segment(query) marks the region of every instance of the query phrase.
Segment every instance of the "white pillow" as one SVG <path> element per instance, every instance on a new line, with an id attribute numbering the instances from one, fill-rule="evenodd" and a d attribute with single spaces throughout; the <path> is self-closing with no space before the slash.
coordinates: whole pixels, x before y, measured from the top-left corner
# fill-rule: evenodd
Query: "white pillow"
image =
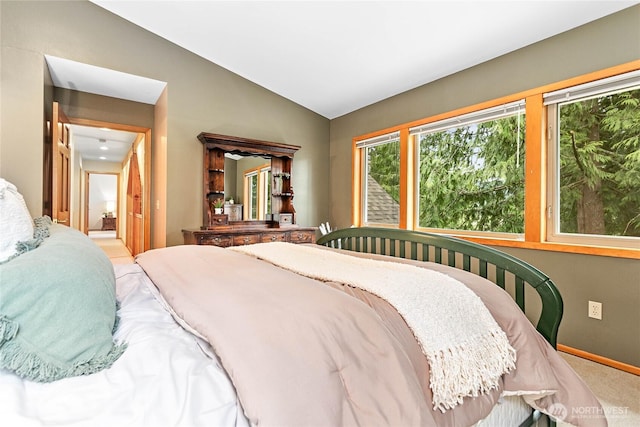
<path id="1" fill-rule="evenodd" d="M 0 262 L 4 262 L 17 252 L 16 247 L 17 243 L 21 241 L 33 240 L 34 226 L 33 220 L 24 201 L 23 197 L 17 190 L 16 186 L 5 180 L 0 177 Z"/>

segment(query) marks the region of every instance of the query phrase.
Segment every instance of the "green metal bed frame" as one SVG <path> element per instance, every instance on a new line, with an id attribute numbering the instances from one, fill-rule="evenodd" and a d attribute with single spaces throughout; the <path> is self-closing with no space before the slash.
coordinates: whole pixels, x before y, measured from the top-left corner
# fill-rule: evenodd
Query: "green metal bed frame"
<path id="1" fill-rule="evenodd" d="M 539 333 L 556 349 L 557 335 L 563 312 L 563 300 L 555 285 L 550 278 L 533 266 L 511 255 L 483 245 L 449 236 L 431 233 L 406 230 L 369 227 L 352 227 L 332 231 L 316 240 L 319 245 L 364 253 L 379 254 L 420 261 L 427 261 L 462 269 L 487 279 L 504 289 L 508 283 L 513 287 L 512 296 L 521 310 L 525 312 L 525 290 L 527 285 L 537 292 L 541 303 L 541 310 L 537 323 L 534 324 Z M 535 411 L 521 426 L 532 426 L 542 415 Z M 551 426 L 556 424 L 550 420 Z"/>

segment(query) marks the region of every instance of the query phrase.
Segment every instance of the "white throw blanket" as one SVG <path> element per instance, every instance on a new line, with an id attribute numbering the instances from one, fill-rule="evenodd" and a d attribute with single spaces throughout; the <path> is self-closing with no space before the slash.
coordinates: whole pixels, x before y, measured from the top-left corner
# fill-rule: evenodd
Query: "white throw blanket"
<path id="1" fill-rule="evenodd" d="M 361 258 L 304 245 L 298 245 L 281 242 L 274 242 L 234 247 L 230 249 L 251 255 L 310 278 L 347 284 L 372 293 L 392 304 L 403 317 L 415 335 L 430 365 L 430 387 L 432 391 L 434 409 L 445 411 L 461 403 L 465 396 L 475 396 L 497 387 L 500 377 L 514 368 L 516 355 L 504 332 L 495 321 L 478 296 L 457 280 L 436 271 L 405 264 Z"/>

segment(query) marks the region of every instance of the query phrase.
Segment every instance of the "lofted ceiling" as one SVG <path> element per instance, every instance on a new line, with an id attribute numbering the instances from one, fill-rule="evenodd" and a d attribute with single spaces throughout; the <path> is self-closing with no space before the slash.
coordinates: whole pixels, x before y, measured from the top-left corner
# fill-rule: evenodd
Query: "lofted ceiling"
<path id="1" fill-rule="evenodd" d="M 537 0 L 361 1 L 211 1 L 138 1 L 90 0 L 96 4 L 147 30 L 323 116 L 332 119 L 392 96 L 497 57 L 639 3 L 627 0 Z"/>
<path id="2" fill-rule="evenodd" d="M 291 1 L 203 0 L 197 1 L 89 0 L 95 4 L 159 36 L 329 119 L 335 118 L 411 89 L 473 66 L 640 3 L 628 0 L 548 0 L 354 1 Z M 47 62 L 56 86 L 151 104 L 155 103 L 167 83 L 49 56 Z"/>

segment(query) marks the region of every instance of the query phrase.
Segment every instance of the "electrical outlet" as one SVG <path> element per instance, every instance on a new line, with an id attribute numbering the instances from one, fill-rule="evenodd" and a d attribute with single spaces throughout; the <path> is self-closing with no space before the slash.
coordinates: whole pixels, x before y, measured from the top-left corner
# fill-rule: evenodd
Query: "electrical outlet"
<path id="1" fill-rule="evenodd" d="M 602 320 L 602 303 L 598 302 L 590 301 L 588 303 L 588 315 L 590 318 L 594 318 L 600 320 Z"/>

